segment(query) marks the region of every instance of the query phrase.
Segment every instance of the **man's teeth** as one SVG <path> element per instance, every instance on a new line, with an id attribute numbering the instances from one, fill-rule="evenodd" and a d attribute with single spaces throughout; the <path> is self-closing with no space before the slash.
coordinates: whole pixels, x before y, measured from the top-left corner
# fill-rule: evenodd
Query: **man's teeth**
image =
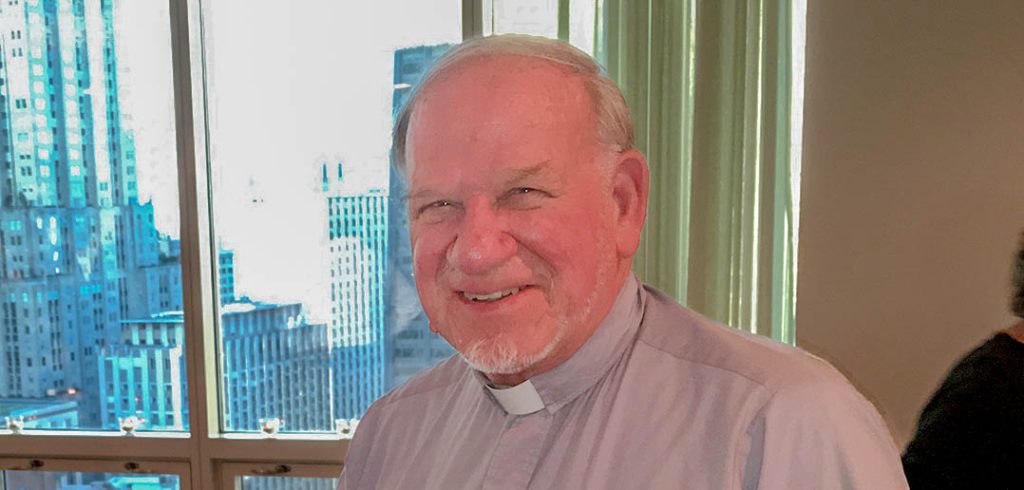
<path id="1" fill-rule="evenodd" d="M 495 301 L 519 292 L 523 288 L 519 287 L 515 287 L 509 289 L 498 291 L 488 294 L 481 295 L 463 292 L 463 296 L 469 300 L 479 302 L 486 302 Z"/>

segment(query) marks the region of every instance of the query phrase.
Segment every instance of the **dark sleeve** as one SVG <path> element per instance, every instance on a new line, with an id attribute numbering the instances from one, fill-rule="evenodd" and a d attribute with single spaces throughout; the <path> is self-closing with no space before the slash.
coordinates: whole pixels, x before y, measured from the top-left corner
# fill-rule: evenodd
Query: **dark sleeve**
<path id="1" fill-rule="evenodd" d="M 903 464 L 911 489 L 1021 488 L 1020 461 L 1022 454 L 1021 428 L 1024 421 L 1021 402 L 1024 371 L 1021 367 L 1024 358 L 1008 359 L 998 350 L 987 344 L 970 354 L 954 367 L 922 412 L 917 430 L 903 457 Z M 1008 485 L 1015 480 L 1017 485 Z"/>

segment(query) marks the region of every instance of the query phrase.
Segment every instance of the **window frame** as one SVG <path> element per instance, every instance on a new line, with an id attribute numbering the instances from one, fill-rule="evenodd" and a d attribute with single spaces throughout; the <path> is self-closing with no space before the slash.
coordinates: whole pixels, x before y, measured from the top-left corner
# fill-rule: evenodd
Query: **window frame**
<path id="1" fill-rule="evenodd" d="M 186 351 L 202 354 L 186 356 L 190 432 L 140 432 L 130 436 L 108 431 L 59 431 L 26 429 L 18 434 L 0 427 L 0 471 L 50 471 L 178 474 L 182 488 L 233 488 L 235 477 L 250 475 L 304 477 L 336 477 L 341 471 L 351 436 L 338 434 L 279 434 L 271 438 L 259 434 L 220 433 L 223 408 L 218 393 L 218 348 L 219 306 L 217 302 L 219 287 L 217 252 L 212 238 L 211 193 L 203 44 L 202 0 L 168 0 L 171 43 L 181 240 L 181 259 Z M 483 33 L 483 2 L 489 0 L 461 0 L 462 40 L 478 37 Z M 277 472 L 280 465 L 288 466 L 288 473 Z M 32 460 L 43 463 L 33 468 Z"/>
<path id="2" fill-rule="evenodd" d="M 190 469 L 188 463 L 171 461 L 143 461 L 135 459 L 123 462 L 96 459 L 92 460 L 75 458 L 71 459 L 49 458 L 44 461 L 38 458 L 24 457 L 20 458 L 0 458 L 0 467 L 7 471 L 42 472 L 52 472 L 113 473 L 129 475 L 151 476 L 156 475 L 176 475 L 179 479 L 179 489 L 184 490 L 191 490 L 194 486 L 190 476 Z"/>

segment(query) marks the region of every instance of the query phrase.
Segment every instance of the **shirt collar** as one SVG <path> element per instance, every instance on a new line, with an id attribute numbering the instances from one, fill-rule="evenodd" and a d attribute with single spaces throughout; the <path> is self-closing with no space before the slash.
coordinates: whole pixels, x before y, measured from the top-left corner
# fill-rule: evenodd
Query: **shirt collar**
<path id="1" fill-rule="evenodd" d="M 489 383 L 485 384 L 486 389 L 492 394 L 496 402 L 508 413 L 512 415 L 527 415 L 536 412 L 545 408 L 545 404 L 530 380 L 526 380 L 518 385 L 510 387 L 496 387 Z"/>
<path id="2" fill-rule="evenodd" d="M 514 415 L 526 415 L 544 409 L 553 413 L 596 384 L 621 356 L 632 342 L 639 327 L 643 312 L 645 296 L 637 278 L 631 273 L 627 278 L 609 312 L 590 337 L 573 356 L 555 368 L 508 389 L 496 387 L 489 383 L 484 375 L 475 371 L 476 377 L 492 395 L 493 399 L 508 413 Z"/>

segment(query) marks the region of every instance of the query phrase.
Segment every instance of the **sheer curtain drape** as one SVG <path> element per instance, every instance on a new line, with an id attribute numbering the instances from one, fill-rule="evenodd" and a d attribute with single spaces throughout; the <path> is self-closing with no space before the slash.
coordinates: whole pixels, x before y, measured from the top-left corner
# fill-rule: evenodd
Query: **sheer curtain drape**
<path id="1" fill-rule="evenodd" d="M 648 224 L 635 267 L 641 277 L 696 310 L 730 325 L 788 342 L 793 342 L 798 218 L 800 105 L 802 62 L 802 21 L 793 12 L 803 12 L 801 1 L 599 0 L 600 10 L 596 52 L 612 76 L 622 87 L 634 114 L 638 145 L 649 158 L 652 174 L 651 206 Z"/>

